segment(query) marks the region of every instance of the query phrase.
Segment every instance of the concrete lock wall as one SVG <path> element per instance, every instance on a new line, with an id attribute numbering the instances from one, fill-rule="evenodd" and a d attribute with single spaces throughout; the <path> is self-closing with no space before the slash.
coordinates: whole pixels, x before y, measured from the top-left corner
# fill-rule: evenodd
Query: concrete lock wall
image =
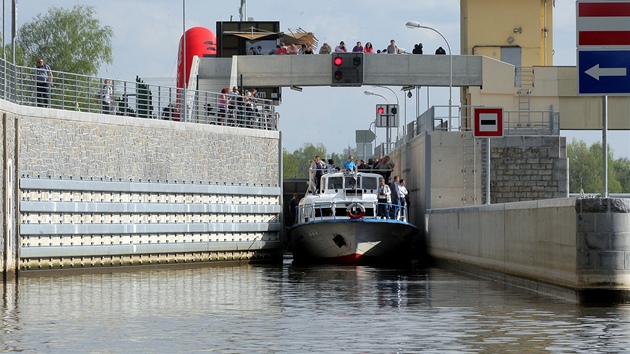
<path id="1" fill-rule="evenodd" d="M 555 136 L 511 136 L 491 141 L 491 204 L 481 205 L 485 198 L 468 198 L 462 171 L 466 169 L 467 149 L 478 149 L 475 158 L 483 154 L 486 144 L 471 143 L 465 133 L 428 132 L 413 139 L 390 154 L 396 163 L 395 173 L 407 179 L 411 202 L 410 210 L 411 220 L 424 230 L 428 255 L 471 270 L 470 265 L 494 278 L 505 279 L 519 286 L 575 299 L 580 302 L 626 302 L 630 297 L 630 200 L 621 198 L 568 198 L 568 167 L 565 138 Z M 484 193 L 478 175 L 482 173 L 483 167 L 481 161 L 470 165 L 478 172 L 473 177 L 476 182 L 473 196 Z M 474 200 L 478 205 L 466 205 Z"/>
<path id="2" fill-rule="evenodd" d="M 16 210 L 15 214 L 4 213 L 3 238 L 3 269 L 29 269 L 192 261 L 268 259 L 281 256 L 281 148 L 279 132 L 106 115 L 26 107 L 0 101 L 0 108 L 4 113 L 3 207 Z M 14 225 L 18 233 L 12 237 L 5 225 Z M 15 176 L 12 187 L 7 171 Z M 12 242 L 18 243 L 15 249 L 11 249 Z"/>
<path id="3" fill-rule="evenodd" d="M 430 254 L 439 259 L 471 265 L 500 274 L 517 277 L 522 286 L 546 292 L 554 292 L 571 297 L 580 302 L 625 302 L 629 301 L 630 279 L 630 200 L 618 198 L 592 198 L 584 199 L 563 198 L 557 199 L 456 208 L 435 209 L 427 211 L 428 239 Z M 569 290 L 563 292 L 548 286 L 555 286 Z"/>
<path id="4" fill-rule="evenodd" d="M 430 251 L 437 258 L 474 265 L 482 268 L 538 281 L 551 283 L 569 287 L 577 287 L 576 262 L 576 224 L 575 199 L 563 198 L 564 199 L 509 203 L 459 208 L 433 209 L 427 211 Z"/>

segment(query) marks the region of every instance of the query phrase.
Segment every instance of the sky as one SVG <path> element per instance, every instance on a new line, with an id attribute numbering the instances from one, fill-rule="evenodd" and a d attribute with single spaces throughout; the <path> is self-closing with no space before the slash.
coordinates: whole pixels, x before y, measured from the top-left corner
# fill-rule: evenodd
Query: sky
<path id="1" fill-rule="evenodd" d="M 32 21 L 39 13 L 46 13 L 51 5 L 71 9 L 76 3 L 94 7 L 96 16 L 103 25 L 111 26 L 115 36 L 112 43 L 114 63 L 102 67 L 98 76 L 133 82 L 138 75 L 146 82 L 175 82 L 178 44 L 184 28 L 203 26 L 215 32 L 217 21 L 238 21 L 241 0 L 36 0 L 18 0 L 17 26 Z M 443 39 L 433 31 L 407 28 L 405 22 L 416 21 L 440 31 L 448 41 L 454 54 L 460 54 L 459 0 L 424 0 L 420 1 L 398 0 L 348 0 L 291 1 L 283 0 L 249 0 L 246 5 L 246 17 L 259 21 L 279 21 L 282 30 L 301 28 L 308 32 L 313 32 L 320 44 L 326 42 L 333 47 L 342 41 L 351 46 L 358 41 L 373 43 L 375 49 L 384 49 L 392 38 L 399 46 L 411 51 L 416 43 L 422 42 L 426 54 L 445 44 Z M 416 96 L 408 100 L 399 87 L 384 88 L 366 86 L 362 87 L 305 87 L 301 93 L 284 87 L 282 94 L 282 103 L 278 108 L 284 148 L 291 152 L 307 143 L 324 144 L 328 153 L 342 153 L 344 148 L 355 146 L 355 130 L 368 130 L 375 117 L 375 105 L 385 101 L 380 96 L 366 96 L 363 91 L 368 90 L 383 96 L 391 103 L 396 102 L 395 92 L 401 105 L 401 122 L 413 120 L 416 112 Z M 575 0 L 557 0 L 554 12 L 554 66 L 576 66 L 575 28 Z M 448 88 L 441 88 L 421 89 L 418 109 L 421 114 L 430 105 L 448 105 Z M 608 131 L 608 141 L 616 157 L 630 157 L 630 131 Z M 588 145 L 601 140 L 602 131 L 562 131 L 569 144 L 573 139 L 584 140 Z M 5 11 L 3 21 L 6 32 L 10 32 L 11 0 L 3 0 Z M 376 132 L 378 145 L 385 140 L 385 130 L 379 127 Z M 459 89 L 453 88 L 453 103 L 459 102 Z"/>

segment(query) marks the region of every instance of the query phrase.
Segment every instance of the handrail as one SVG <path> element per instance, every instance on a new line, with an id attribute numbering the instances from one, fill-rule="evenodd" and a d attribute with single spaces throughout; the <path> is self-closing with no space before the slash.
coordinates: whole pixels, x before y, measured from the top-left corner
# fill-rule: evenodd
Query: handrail
<path id="1" fill-rule="evenodd" d="M 408 124 L 407 129 L 407 136 L 402 136 L 396 143 L 396 148 L 415 137 L 422 134 L 427 131 L 449 131 L 464 132 L 473 130 L 473 118 L 466 113 L 471 114 L 474 106 L 455 106 L 458 110 L 458 115 L 451 118 L 452 126 L 448 125 L 448 117 L 444 110 L 449 108 L 449 106 L 435 105 L 430 108 Z M 503 126 L 505 135 L 560 135 L 560 121 L 559 112 L 554 111 L 552 106 L 549 110 L 529 110 L 525 111 L 513 110 L 504 110 L 503 115 Z"/>
<path id="2" fill-rule="evenodd" d="M 363 218 L 368 219 L 391 219 L 406 222 L 408 213 L 407 207 L 401 205 L 389 203 L 344 200 L 342 201 L 320 202 L 307 205 L 299 205 L 296 210 L 296 223 L 315 221 L 332 220 L 346 220 L 350 218 L 346 215 L 341 216 L 334 212 L 338 209 L 345 209 L 350 205 L 356 203 L 362 204 L 365 208 L 374 210 L 374 215 L 364 215 Z M 379 209 L 385 212 L 380 214 Z"/>
<path id="3" fill-rule="evenodd" d="M 107 114 L 99 93 L 103 86 L 105 78 L 89 76 L 52 70 L 53 78 L 48 90 L 49 99 L 42 102 L 42 91 L 38 92 L 35 68 L 15 65 L 0 58 L 0 98 L 24 106 L 43 106 L 56 109 Z M 224 98 L 221 93 L 189 89 L 186 96 L 189 107 L 186 122 L 210 124 L 278 131 L 278 120 L 272 100 L 240 97 L 232 104 L 223 106 Z M 111 80 L 114 100 L 110 105 L 112 114 L 123 116 L 176 121 L 182 121 L 184 117 L 183 110 L 184 89 L 175 87 L 149 84 L 136 77 L 136 81 Z"/>

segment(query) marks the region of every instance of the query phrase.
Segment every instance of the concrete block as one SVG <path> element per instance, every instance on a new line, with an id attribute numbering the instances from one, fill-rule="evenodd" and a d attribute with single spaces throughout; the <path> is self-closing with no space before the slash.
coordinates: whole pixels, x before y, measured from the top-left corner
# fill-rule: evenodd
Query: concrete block
<path id="1" fill-rule="evenodd" d="M 578 233 L 582 233 L 586 234 L 587 233 L 594 232 L 595 230 L 595 216 L 594 214 L 586 213 L 578 213 L 577 216 L 577 227 Z"/>
<path id="2" fill-rule="evenodd" d="M 596 232 L 601 233 L 610 233 L 625 232 L 630 230 L 630 214 L 614 213 L 599 213 L 595 215 L 595 228 Z"/>
<path id="3" fill-rule="evenodd" d="M 585 248 L 589 250 L 610 250 L 610 237 L 608 234 L 596 233 L 587 233 L 584 238 L 585 244 Z"/>
<path id="4" fill-rule="evenodd" d="M 610 235 L 610 249 L 612 250 L 619 251 L 630 252 L 630 229 L 628 232 L 614 233 Z"/>
<path id="5" fill-rule="evenodd" d="M 623 270 L 625 266 L 625 252 L 608 251 L 606 252 L 598 252 L 597 254 L 599 259 L 596 268 L 603 270 Z"/>
<path id="6" fill-rule="evenodd" d="M 543 146 L 543 140 L 541 136 L 523 136 L 523 146 L 526 147 L 533 147 L 537 148 L 541 146 Z"/>
<path id="7" fill-rule="evenodd" d="M 595 252 L 578 252 L 577 255 L 576 266 L 578 270 L 588 270 L 595 269 L 595 265 L 596 263 L 594 260 L 595 256 Z"/>

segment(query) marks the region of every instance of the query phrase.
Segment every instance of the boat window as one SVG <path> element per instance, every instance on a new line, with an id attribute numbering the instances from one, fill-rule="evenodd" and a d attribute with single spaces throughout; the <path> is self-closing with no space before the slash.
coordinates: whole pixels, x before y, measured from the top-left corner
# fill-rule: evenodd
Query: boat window
<path id="1" fill-rule="evenodd" d="M 362 189 L 375 190 L 379 189 L 378 188 L 378 178 L 362 178 Z"/>
<path id="2" fill-rule="evenodd" d="M 341 177 L 331 177 L 329 178 L 328 179 L 328 189 L 339 189 L 343 188 L 343 178 Z"/>
<path id="3" fill-rule="evenodd" d="M 346 176 L 345 179 L 345 188 L 355 188 L 357 184 L 357 180 L 352 176 Z"/>

